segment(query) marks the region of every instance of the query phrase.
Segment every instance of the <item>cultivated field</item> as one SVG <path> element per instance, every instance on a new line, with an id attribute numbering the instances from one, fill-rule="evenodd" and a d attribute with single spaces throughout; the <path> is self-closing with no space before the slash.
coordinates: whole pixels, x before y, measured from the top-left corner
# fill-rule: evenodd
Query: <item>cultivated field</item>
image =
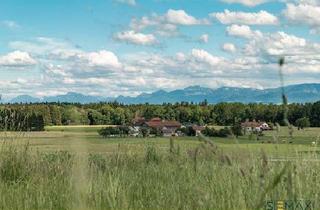
<path id="1" fill-rule="evenodd" d="M 302 131 L 294 130 L 291 140 L 288 129 L 283 127 L 278 131 L 267 132 L 257 141 L 255 136 L 244 136 L 237 139 L 182 137 L 170 139 L 166 138 L 124 138 L 102 139 L 96 132 L 101 127 L 75 126 L 73 127 L 47 127 L 45 132 L 22 133 L 8 132 L 0 134 L 3 142 L 1 147 L 0 160 L 0 209 L 254 209 L 266 209 L 266 201 L 289 200 L 310 200 L 315 209 L 319 209 L 320 170 L 320 148 L 311 142 L 317 143 L 320 129 L 316 128 L 309 128 Z"/>

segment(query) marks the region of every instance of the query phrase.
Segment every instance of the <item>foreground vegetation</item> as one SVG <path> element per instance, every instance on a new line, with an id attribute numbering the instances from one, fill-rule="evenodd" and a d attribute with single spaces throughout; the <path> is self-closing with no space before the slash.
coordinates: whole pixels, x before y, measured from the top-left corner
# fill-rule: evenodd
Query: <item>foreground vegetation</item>
<path id="1" fill-rule="evenodd" d="M 295 130 L 294 135 L 295 140 L 293 144 L 281 141 L 289 138 L 285 127 L 279 132 L 266 133 L 262 140 L 251 139 L 247 136 L 239 137 L 239 139 L 201 138 L 192 137 L 188 138 L 144 138 L 104 139 L 98 136 L 97 131 L 100 127 L 80 130 L 80 127 L 59 127 L 65 131 L 57 131 L 57 127 L 48 127 L 47 130 L 54 129 L 54 131 L 34 133 L 1 133 L 2 142 L 0 156 L 0 209 L 185 209 L 265 209 L 266 201 L 271 200 L 312 200 L 315 209 L 319 209 L 320 165 L 319 151 L 317 146 L 312 146 L 311 142 L 317 140 L 319 129 L 313 128 L 302 131 Z M 274 135 L 278 135 L 279 143 L 269 143 Z"/>
<path id="2" fill-rule="evenodd" d="M 149 145 L 139 154 L 133 153 L 129 150 L 125 153 L 116 151 L 111 155 L 73 153 L 65 152 L 43 153 L 33 153 L 28 146 L 14 146 L 10 144 L 3 144 L 0 159 L 0 175 L 1 209 L 263 209 L 266 201 L 271 199 L 306 199 L 314 201 L 314 205 L 319 209 L 319 161 L 311 161 L 306 164 L 305 160 L 319 160 L 317 155 L 311 152 L 307 155 L 288 162 L 271 162 L 264 153 L 253 157 L 246 157 L 229 155 L 209 144 L 204 143 L 186 153 L 180 153 L 178 148 L 173 146 L 165 153 L 160 153 L 157 147 Z"/>

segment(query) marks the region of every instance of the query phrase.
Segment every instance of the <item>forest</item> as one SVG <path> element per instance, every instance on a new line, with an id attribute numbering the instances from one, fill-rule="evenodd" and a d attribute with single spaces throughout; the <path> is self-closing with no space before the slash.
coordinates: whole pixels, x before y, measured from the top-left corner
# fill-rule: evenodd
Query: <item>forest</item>
<path id="1" fill-rule="evenodd" d="M 235 120 L 240 121 L 251 120 L 264 121 L 270 123 L 278 123 L 283 126 L 284 113 L 286 109 L 284 105 L 253 103 L 248 104 L 236 103 L 222 103 L 211 105 L 205 101 L 198 104 L 184 102 L 173 104 L 151 105 L 153 104 L 126 105 L 115 102 L 109 103 L 83 104 L 51 103 L 27 104 L 4 104 L 0 105 L 0 130 L 22 130 L 26 131 L 39 130 L 43 130 L 44 126 L 55 125 L 126 125 L 130 124 L 135 116 L 145 117 L 147 119 L 155 117 L 159 117 L 163 119 L 176 120 L 184 124 L 213 125 L 228 126 L 233 124 Z M 288 105 L 288 119 L 291 124 L 296 125 L 301 119 L 308 120 L 311 127 L 320 127 L 320 100 L 319 102 L 300 104 L 293 103 Z"/>

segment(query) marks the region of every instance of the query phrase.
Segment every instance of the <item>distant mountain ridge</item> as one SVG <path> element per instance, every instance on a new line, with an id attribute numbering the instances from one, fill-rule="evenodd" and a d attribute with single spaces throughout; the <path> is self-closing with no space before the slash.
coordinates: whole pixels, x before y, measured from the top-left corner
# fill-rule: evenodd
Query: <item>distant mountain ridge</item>
<path id="1" fill-rule="evenodd" d="M 83 94 L 71 92 L 64 95 L 51 96 L 45 97 L 41 99 L 26 95 L 21 95 L 14 98 L 6 103 L 28 103 L 51 102 L 83 103 L 81 104 L 115 101 L 126 104 L 137 104 L 146 103 L 155 104 L 170 103 L 183 102 L 181 101 L 198 103 L 206 100 L 210 103 L 213 104 L 221 102 L 264 103 L 281 103 L 281 88 L 274 88 L 261 90 L 257 89 L 247 88 L 223 87 L 216 89 L 207 88 L 199 86 L 191 86 L 186 88 L 168 92 L 163 90 L 161 90 L 151 93 L 144 93 L 134 97 L 121 96 L 113 98 L 83 95 Z M 292 85 L 285 87 L 285 91 L 288 98 L 289 103 L 300 103 L 320 101 L 320 84 L 313 83 L 315 84 L 304 84 Z"/>

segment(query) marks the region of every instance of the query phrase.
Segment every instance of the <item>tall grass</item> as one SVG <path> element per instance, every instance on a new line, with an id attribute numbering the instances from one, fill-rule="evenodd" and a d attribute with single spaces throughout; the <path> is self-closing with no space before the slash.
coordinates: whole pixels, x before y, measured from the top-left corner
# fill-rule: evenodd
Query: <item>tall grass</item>
<path id="1" fill-rule="evenodd" d="M 319 209 L 320 167 L 318 155 L 313 150 L 303 156 L 291 161 L 271 162 L 265 153 L 255 156 L 249 154 L 250 158 L 244 158 L 237 155 L 227 154 L 205 141 L 194 150 L 174 152 L 178 151 L 172 139 L 168 144 L 168 152 L 162 152 L 153 144 L 147 145 L 144 152 L 136 153 L 131 151 L 123 152 L 115 151 L 112 155 L 75 153 L 64 152 L 44 153 L 31 150 L 28 144 L 22 145 L 5 142 L 1 145 L 0 162 L 0 209 L 119 209 L 264 209 L 265 200 L 280 200 L 305 199 L 314 201 L 315 209 Z M 83 166 L 77 169 L 77 165 L 80 158 L 83 162 Z M 318 161 L 305 162 L 310 159 Z M 79 170 L 83 170 L 82 174 Z"/>

